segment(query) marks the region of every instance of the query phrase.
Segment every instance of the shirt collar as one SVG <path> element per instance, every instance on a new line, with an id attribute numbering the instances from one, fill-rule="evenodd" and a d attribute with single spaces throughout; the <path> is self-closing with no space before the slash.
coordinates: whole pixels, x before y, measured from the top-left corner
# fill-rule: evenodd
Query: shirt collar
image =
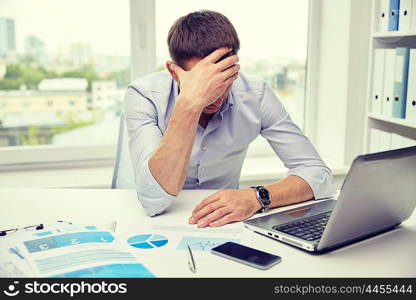
<path id="1" fill-rule="evenodd" d="M 233 107 L 234 103 L 234 99 L 232 91 L 232 87 L 229 92 L 229 93 L 226 103 L 227 101 L 227 109 L 229 106 L 229 108 Z"/>

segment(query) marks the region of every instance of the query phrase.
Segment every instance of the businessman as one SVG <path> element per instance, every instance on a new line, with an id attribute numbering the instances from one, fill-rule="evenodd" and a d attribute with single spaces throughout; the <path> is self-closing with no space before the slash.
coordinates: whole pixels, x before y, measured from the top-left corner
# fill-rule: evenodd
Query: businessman
<path id="1" fill-rule="evenodd" d="M 167 71 L 157 72 L 136 80 L 128 88 L 125 99 L 125 113 L 138 196 L 148 215 L 153 216 L 161 213 L 171 204 L 182 189 L 214 189 L 219 190 L 200 202 L 189 217 L 189 223 L 199 227 L 218 226 L 248 218 L 257 212 L 264 212 L 270 208 L 292 204 L 308 200 L 333 196 L 334 192 L 332 173 L 322 160 L 312 144 L 290 117 L 278 98 L 264 81 L 246 76 L 240 72 L 237 54 L 241 45 L 234 27 L 224 15 L 211 11 L 198 11 L 179 18 L 170 29 L 167 41 L 172 61 L 166 63 Z M 243 189 L 239 189 L 239 177 L 248 146 L 260 134 L 266 139 L 288 170 L 286 177 L 272 184 Z"/>

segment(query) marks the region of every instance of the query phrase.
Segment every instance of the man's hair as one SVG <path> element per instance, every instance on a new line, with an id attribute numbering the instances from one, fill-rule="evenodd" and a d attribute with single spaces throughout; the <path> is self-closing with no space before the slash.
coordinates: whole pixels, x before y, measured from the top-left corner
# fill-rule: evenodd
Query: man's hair
<path id="1" fill-rule="evenodd" d="M 208 10 L 203 10 L 191 13 L 178 19 L 169 30 L 167 42 L 171 58 L 177 64 L 182 67 L 187 60 L 195 58 L 204 58 L 216 49 L 224 47 L 228 47 L 233 50 L 225 56 L 236 54 L 240 47 L 240 42 L 236 31 L 234 27 L 228 19 L 220 13 Z"/>

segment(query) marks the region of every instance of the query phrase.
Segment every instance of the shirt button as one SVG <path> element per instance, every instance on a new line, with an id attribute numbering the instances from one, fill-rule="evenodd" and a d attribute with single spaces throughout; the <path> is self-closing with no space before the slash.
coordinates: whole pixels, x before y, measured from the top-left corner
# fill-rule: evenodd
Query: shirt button
<path id="1" fill-rule="evenodd" d="M 206 151 L 207 147 L 206 145 L 203 145 L 202 148 L 203 151 Z"/>

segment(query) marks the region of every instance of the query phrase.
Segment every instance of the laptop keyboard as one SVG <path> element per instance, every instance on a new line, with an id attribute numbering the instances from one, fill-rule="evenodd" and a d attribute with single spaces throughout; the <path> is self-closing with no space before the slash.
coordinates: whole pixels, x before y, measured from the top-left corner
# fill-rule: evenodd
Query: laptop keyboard
<path id="1" fill-rule="evenodd" d="M 310 217 L 293 222 L 279 225 L 272 227 L 275 230 L 289 234 L 308 241 L 312 241 L 320 239 L 330 216 L 331 212 L 326 213 L 322 214 L 316 216 Z"/>

